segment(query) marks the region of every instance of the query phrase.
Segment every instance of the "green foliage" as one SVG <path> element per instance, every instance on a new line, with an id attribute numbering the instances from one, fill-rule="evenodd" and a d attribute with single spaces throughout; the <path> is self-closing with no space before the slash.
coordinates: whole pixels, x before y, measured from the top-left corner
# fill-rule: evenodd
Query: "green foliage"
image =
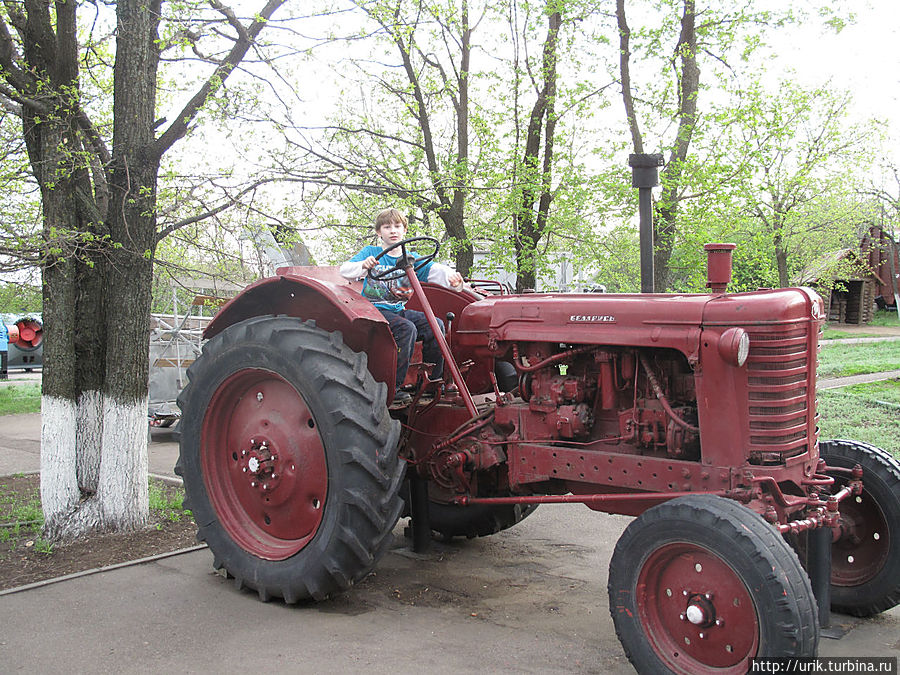
<path id="1" fill-rule="evenodd" d="M 767 236 L 766 249 L 772 254 L 768 267 L 776 272 L 777 285 L 787 287 L 803 268 L 825 253 L 846 247 L 857 247 L 860 229 L 871 215 L 857 196 L 854 175 L 861 175 L 874 130 L 871 126 L 849 123 L 848 117 L 849 94 L 824 88 L 805 90 L 784 79 L 774 94 L 756 82 L 742 92 L 743 106 L 734 109 L 724 141 L 730 148 L 731 162 L 740 172 L 734 184 L 735 199 L 741 211 L 749 216 L 744 222 L 748 230 L 757 233 L 757 242 L 764 243 L 759 235 Z"/>
<path id="2" fill-rule="evenodd" d="M 37 538 L 34 542 L 34 549 L 36 552 L 48 555 L 53 553 L 54 545 L 46 540 L 42 538 Z"/>
<path id="3" fill-rule="evenodd" d="M 38 493 L 23 495 L 12 492 L 2 491 L 0 495 L 0 511 L 2 515 L 0 519 L 4 523 L 14 523 L 20 527 L 31 528 L 38 532 L 43 522 L 43 514 Z"/>
<path id="4" fill-rule="evenodd" d="M 4 257 L 0 262 L 0 272 L 17 270 L 36 265 L 40 258 L 40 196 L 35 182 L 30 176 L 28 163 L 23 140 L 21 136 L 21 120 L 0 106 L 0 194 L 3 200 L 3 215 L 0 219 L 0 253 Z"/>
<path id="5" fill-rule="evenodd" d="M 154 312 L 171 311 L 173 277 L 200 275 L 242 282 L 270 272 L 263 255 L 243 234 L 245 227 L 261 225 L 321 240 L 323 263 L 339 263 L 371 240 L 371 216 L 390 203 L 411 216 L 410 234 L 430 234 L 446 240 L 442 257 L 449 259 L 471 242 L 485 254 L 475 274 L 515 270 L 516 236 L 525 191 L 545 184 L 542 172 L 522 162 L 525 127 L 542 77 L 541 51 L 549 12 L 562 12 L 558 90 L 553 98 L 557 126 L 550 175 L 551 212 L 532 267 L 551 287 L 563 257 L 588 285 L 604 284 L 609 290 L 635 291 L 639 284 L 635 192 L 626 163 L 631 141 L 621 115 L 618 32 L 612 12 L 589 2 L 507 1 L 471 10 L 472 55 L 465 74 L 468 87 L 468 154 L 458 153 L 460 51 L 464 23 L 459 4 L 401 2 L 358 1 L 335 23 L 333 2 L 292 8 L 302 19 L 290 45 L 257 44 L 258 56 L 280 67 L 276 77 L 257 64 L 227 80 L 211 82 L 212 97 L 189 131 L 197 145 L 165 160 L 156 209 L 145 209 L 163 231 L 233 198 L 243 178 L 287 174 L 299 179 L 287 195 L 268 197 L 256 189 L 240 200 L 247 207 L 174 232 L 155 251 Z M 835 146 L 821 172 L 802 172 L 801 159 L 818 129 L 830 143 L 830 93 L 780 85 L 774 97 L 747 61 L 765 52 L 767 35 L 792 21 L 804 20 L 798 12 L 728 1 L 699 7 L 697 58 L 702 62 L 698 117 L 691 131 L 691 154 L 666 179 L 674 184 L 679 207 L 671 266 L 671 287 L 681 291 L 705 289 L 705 241 L 737 242 L 733 291 L 781 285 L 776 252 L 785 253 L 789 281 L 821 253 L 852 244 L 863 210 L 850 189 L 859 183 L 845 147 Z M 632 31 L 633 86 L 647 151 L 672 152 L 679 102 L 678 57 L 687 54 L 678 42 L 683 1 L 627 3 Z M 159 77 L 158 118 L 172 117 L 172 103 L 210 74 L 208 56 L 226 49 L 221 14 L 193 2 L 166 2 L 157 43 L 165 59 Z M 114 20 L 102 11 L 81 32 L 83 78 L 77 96 L 103 139 L 110 140 Z M 0 186 L 14 215 L 0 224 L 0 244 L 39 252 L 37 192 L 23 179 L 26 165 L 20 142 L 17 155 L 0 163 Z M 760 218 L 777 200 L 765 184 L 765 166 L 777 155 L 788 170 L 775 186 L 785 195 L 800 195 L 804 201 L 778 224 Z M 108 245 L 101 237 L 88 243 L 62 228 L 44 251 L 68 259 L 79 246 L 95 252 Z M 447 239 L 444 222 L 455 188 L 464 193 L 464 238 Z M 59 169 L 86 166 L 87 144 L 62 146 Z M 823 3 L 821 20 L 838 30 L 845 19 L 830 4 Z M 428 112 L 434 155 L 430 158 L 417 114 Z M 334 97 L 309 96 L 310 83 L 326 79 Z M 20 135 L 20 121 L 6 115 L 4 142 Z M 419 98 L 401 61 L 401 43 L 417 78 Z M 858 131 L 836 115 L 846 143 Z M 177 289 L 177 303 L 185 307 L 194 294 Z M 808 200 L 814 186 L 827 194 Z M 317 15 L 329 17 L 327 29 L 317 22 Z M 305 130 L 292 126 L 309 117 Z"/>
<path id="6" fill-rule="evenodd" d="M 191 512 L 183 509 L 184 492 L 182 488 L 173 486 L 151 479 L 149 483 L 149 503 L 150 509 L 159 513 L 163 519 L 173 522 L 178 522 L 185 516 L 190 517 Z"/>
<path id="7" fill-rule="evenodd" d="M 42 309 L 42 294 L 40 286 L 36 286 L 29 284 L 12 282 L 4 283 L 0 282 L 0 313 L 16 314 L 39 313 Z"/>

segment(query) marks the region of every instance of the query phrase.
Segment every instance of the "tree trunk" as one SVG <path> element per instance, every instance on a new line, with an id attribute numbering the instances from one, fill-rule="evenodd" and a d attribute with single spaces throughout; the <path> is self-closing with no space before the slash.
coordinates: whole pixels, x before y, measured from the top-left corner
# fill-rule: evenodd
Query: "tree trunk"
<path id="1" fill-rule="evenodd" d="M 105 261 L 105 296 L 108 308 L 106 326 L 106 365 L 102 401 L 103 426 L 98 496 L 103 525 L 110 529 L 135 529 L 146 524 L 149 512 L 148 495 L 147 415 L 149 358 L 147 345 L 152 285 L 152 263 L 156 245 L 156 204 L 159 157 L 153 149 L 158 57 L 156 45 L 160 1 L 121 0 L 117 4 L 118 27 L 117 54 L 114 73 L 114 123 L 112 167 L 109 176 L 110 205 L 107 222 L 112 248 Z"/>
<path id="2" fill-rule="evenodd" d="M 60 525 L 79 502 L 81 496 L 76 473 L 76 417 L 77 411 L 74 357 L 76 298 L 74 262 L 60 257 L 47 259 L 43 268 L 43 322 L 54 329 L 45 331 L 43 346 L 43 367 L 41 413 L 41 498 L 45 520 L 45 536 L 52 539 Z M 44 203 L 44 231 L 46 241 L 59 208 L 49 208 L 60 194 Z"/>
<path id="3" fill-rule="evenodd" d="M 217 2 L 211 5 L 235 31 L 234 45 L 158 140 L 154 136 L 161 0 L 120 0 L 115 4 L 117 19 L 114 77 L 113 153 L 80 104 L 77 4 L 73 2 L 42 3 L 26 0 L 0 15 L 0 69 L 8 89 L 1 94 L 21 103 L 24 140 L 32 170 L 40 188 L 43 212 L 44 373 L 42 393 L 41 493 L 45 519 L 45 537 L 52 540 L 69 539 L 89 531 L 126 530 L 143 526 L 148 519 L 147 450 L 147 394 L 149 317 L 153 259 L 158 239 L 156 217 L 157 175 L 163 153 L 185 134 L 198 111 L 241 61 L 283 0 L 268 0 L 247 26 L 239 25 L 231 10 Z M 22 42 L 12 40 L 10 24 Z"/>
<path id="4" fill-rule="evenodd" d="M 454 253 L 456 270 L 466 278 L 470 275 L 474 260 L 474 248 L 467 234 L 464 222 L 464 214 L 465 194 L 464 190 L 458 189 L 455 194 L 451 208 L 446 212 L 442 212 L 441 218 L 448 236 L 454 240 Z"/>
<path id="5" fill-rule="evenodd" d="M 43 316 L 46 327 L 43 352 L 41 461 L 41 496 L 45 519 L 45 537 L 58 539 L 67 528 L 67 519 L 78 509 L 85 491 L 91 489 L 93 467 L 85 466 L 78 453 L 91 443 L 80 434 L 93 422 L 79 403 L 95 396 L 101 378 L 85 379 L 85 373 L 99 371 L 95 350 L 83 348 L 97 332 L 96 321 L 103 319 L 98 306 L 99 285 L 81 288 L 80 282 L 93 274 L 87 263 L 93 243 L 85 234 L 94 230 L 90 221 L 96 210 L 89 205 L 93 191 L 78 128 L 78 61 L 74 2 L 56 5 L 56 22 L 50 20 L 49 5 L 26 4 L 28 17 L 23 34 L 23 55 L 29 66 L 28 75 L 12 80 L 35 101 L 22 109 L 23 133 L 32 171 L 40 187 L 43 211 Z M 7 59 L 5 66 L 15 73 L 15 66 Z M 79 480 L 82 471 L 88 480 Z"/>
<path id="6" fill-rule="evenodd" d="M 670 281 L 669 260 L 674 249 L 677 232 L 678 203 L 682 180 L 684 163 L 687 158 L 698 117 L 697 108 L 697 99 L 699 91 L 700 73 L 697 56 L 696 9 L 694 0 L 683 0 L 680 35 L 675 50 L 680 66 L 677 70 L 678 78 L 678 127 L 675 140 L 665 168 L 660 176 L 663 187 L 654 216 L 654 286 L 656 291 L 663 292 L 668 288 Z M 616 14 L 619 32 L 620 64 L 620 76 L 627 123 L 630 132 L 635 153 L 644 153 L 642 138 L 636 114 L 631 86 L 630 59 L 630 39 L 631 33 L 626 20 L 624 0 L 616 0 Z"/>
<path id="7" fill-rule="evenodd" d="M 156 244 L 156 187 L 159 159 L 152 151 L 156 84 L 158 5 L 125 0 L 117 3 L 118 31 L 115 77 L 113 164 L 107 178 L 111 196 L 106 215 L 91 201 L 92 191 L 83 170 L 68 172 L 66 205 L 57 209 L 59 186 L 48 192 L 44 201 L 47 230 L 56 232 L 67 218 L 78 218 L 68 228 L 77 238 L 70 265 L 56 274 L 52 265 L 45 270 L 45 286 L 49 291 L 45 311 L 66 321 L 52 321 L 45 345 L 45 383 L 57 381 L 55 373 L 63 369 L 71 380 L 68 396 L 56 396 L 45 386 L 42 434 L 42 496 L 45 514 L 45 536 L 53 540 L 68 540 L 88 531 L 112 531 L 136 529 L 146 525 L 149 512 L 147 480 L 147 390 L 149 317 L 152 259 Z M 110 235 L 102 251 L 79 245 L 79 241 L 91 242 L 98 233 Z M 58 288 L 69 289 L 62 303 L 57 298 Z M 62 341 L 59 350 L 49 346 Z"/>
<path id="8" fill-rule="evenodd" d="M 562 23 L 561 14 L 557 11 L 548 15 L 548 33 L 544 43 L 542 61 L 543 86 L 538 95 L 529 118 L 523 161 L 521 206 L 515 217 L 516 282 L 517 292 L 536 288 L 538 245 L 546 232 L 551 201 L 551 181 L 556 120 L 555 113 L 557 48 L 559 31 Z"/>
<path id="9" fill-rule="evenodd" d="M 674 247 L 677 230 L 678 202 L 677 190 L 680 183 L 680 171 L 671 162 L 663 173 L 663 186 L 659 200 L 656 205 L 653 222 L 654 238 L 654 248 L 653 252 L 654 266 L 654 291 L 659 292 L 666 292 L 669 286 L 670 278 L 669 263 Z"/>
<path id="10" fill-rule="evenodd" d="M 779 287 L 784 288 L 790 286 L 788 267 L 788 253 L 785 247 L 780 227 L 775 232 L 773 239 L 779 283 Z"/>
<path id="11" fill-rule="evenodd" d="M 674 145 L 662 177 L 663 190 L 654 225 L 655 248 L 654 253 L 655 289 L 661 293 L 668 289 L 670 281 L 669 263 L 677 234 L 677 222 L 679 195 L 682 183 L 684 164 L 688 156 L 690 145 L 697 122 L 697 102 L 699 91 L 700 72 L 697 57 L 696 9 L 694 0 L 684 0 L 681 22 L 681 31 L 675 53 L 680 57 L 678 128 Z"/>

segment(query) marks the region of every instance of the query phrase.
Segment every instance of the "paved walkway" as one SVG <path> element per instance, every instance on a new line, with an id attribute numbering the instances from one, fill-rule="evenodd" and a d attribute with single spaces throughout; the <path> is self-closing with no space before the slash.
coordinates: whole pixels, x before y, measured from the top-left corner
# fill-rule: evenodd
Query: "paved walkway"
<path id="1" fill-rule="evenodd" d="M 832 378 L 823 378 L 818 380 L 817 385 L 817 390 L 822 390 L 838 388 L 853 385 L 895 379 L 900 379 L 900 370 L 894 370 L 881 372 Z"/>
<path id="2" fill-rule="evenodd" d="M 42 371 L 43 370 L 39 369 L 29 372 L 22 370 L 15 369 L 8 372 L 8 379 L 4 380 L 0 380 L 0 386 L 13 385 L 20 385 L 34 382 L 41 383 Z"/>

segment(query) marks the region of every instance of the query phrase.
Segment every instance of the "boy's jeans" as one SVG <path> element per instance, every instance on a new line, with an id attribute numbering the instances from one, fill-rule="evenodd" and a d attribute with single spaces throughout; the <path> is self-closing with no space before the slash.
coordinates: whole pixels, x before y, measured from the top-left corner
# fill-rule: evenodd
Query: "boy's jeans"
<path id="1" fill-rule="evenodd" d="M 438 344 L 423 312 L 406 309 L 396 312 L 378 308 L 388 322 L 391 332 L 398 347 L 398 356 L 395 391 L 400 389 L 406 376 L 413 350 L 414 344 L 419 339 L 423 344 L 422 356 L 424 362 L 435 364 L 431 374 L 432 379 L 442 378 L 443 368 L 443 357 L 440 351 Z M 445 332 L 444 322 L 440 319 L 436 319 L 442 332 Z"/>

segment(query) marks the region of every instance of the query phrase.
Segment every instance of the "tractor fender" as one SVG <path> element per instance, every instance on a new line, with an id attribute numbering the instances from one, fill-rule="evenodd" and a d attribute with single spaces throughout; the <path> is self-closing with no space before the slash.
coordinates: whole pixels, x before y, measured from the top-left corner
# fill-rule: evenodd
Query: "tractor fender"
<path id="1" fill-rule="evenodd" d="M 276 275 L 253 283 L 223 306 L 204 331 L 204 338 L 209 339 L 229 326 L 260 315 L 288 315 L 302 321 L 313 320 L 321 328 L 330 332 L 341 332 L 345 344 L 355 351 L 367 355 L 367 367 L 376 381 L 383 382 L 392 389 L 396 375 L 397 350 L 386 321 L 378 310 L 361 295 L 361 282 L 345 280 L 339 273 L 339 267 L 286 267 L 277 269 Z"/>

